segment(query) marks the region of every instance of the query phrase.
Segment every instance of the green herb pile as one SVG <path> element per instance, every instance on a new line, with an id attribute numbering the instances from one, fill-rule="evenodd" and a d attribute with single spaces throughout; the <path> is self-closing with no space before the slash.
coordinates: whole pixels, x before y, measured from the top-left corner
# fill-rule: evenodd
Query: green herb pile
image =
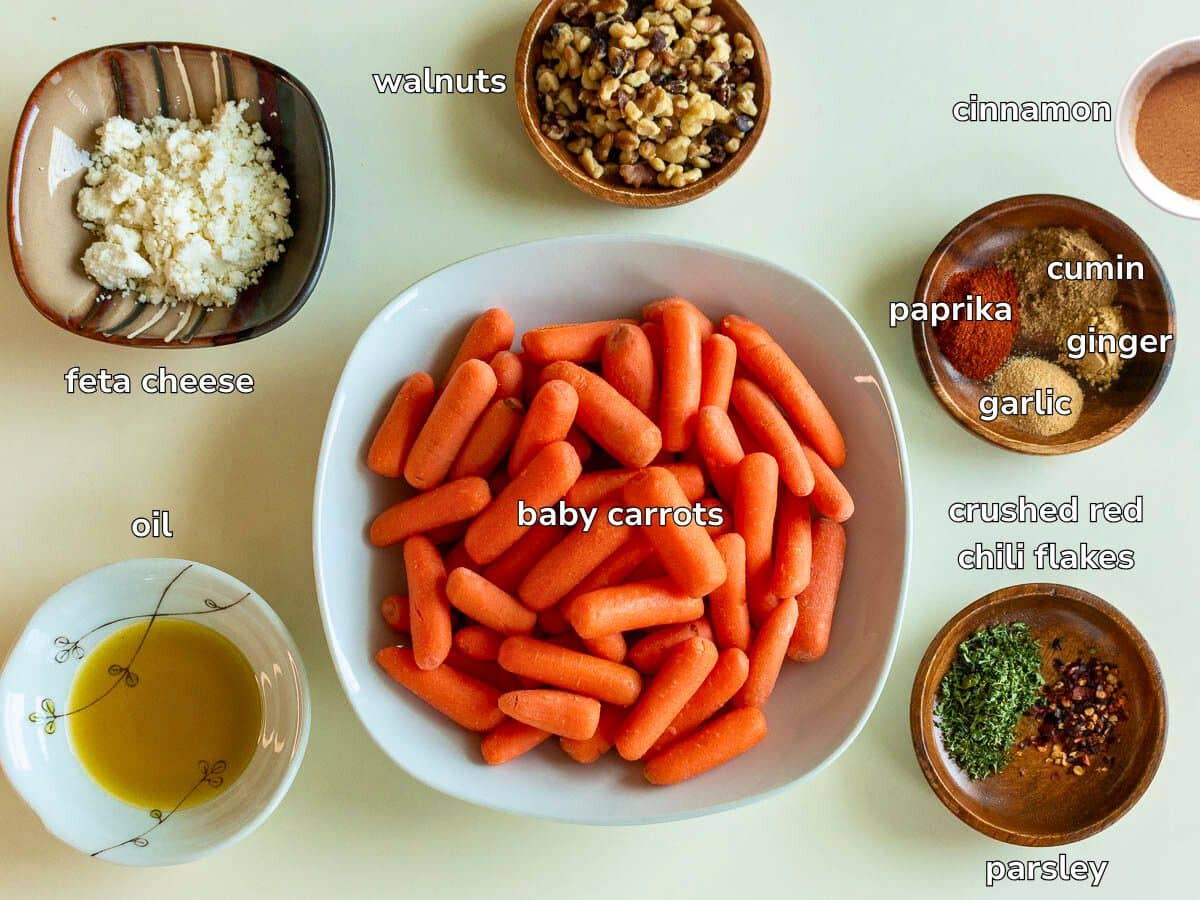
<path id="1" fill-rule="evenodd" d="M 934 714 L 940 726 L 945 749 L 971 779 L 977 780 L 999 772 L 1009 761 L 1009 749 L 1014 741 L 1014 729 L 1024 712 L 1036 702 L 1043 684 L 1040 647 L 1024 622 L 1009 625 L 1001 624 L 980 630 L 959 645 L 957 657 L 942 680 Z"/>

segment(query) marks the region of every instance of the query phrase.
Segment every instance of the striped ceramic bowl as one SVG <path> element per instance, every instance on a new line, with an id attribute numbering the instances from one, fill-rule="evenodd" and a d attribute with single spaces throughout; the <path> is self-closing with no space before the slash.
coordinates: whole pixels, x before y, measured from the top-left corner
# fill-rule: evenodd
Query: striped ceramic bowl
<path id="1" fill-rule="evenodd" d="M 321 111 L 311 93 L 292 75 L 263 59 L 207 45 L 164 43 L 125 44 L 84 52 L 59 64 L 40 81 L 26 104 L 16 131 L 8 181 L 8 225 L 13 263 L 23 288 L 37 310 L 60 327 L 93 339 L 141 347 L 189 347 L 226 344 L 259 336 L 283 324 L 306 302 L 319 277 L 332 233 L 334 182 L 331 143 Z M 98 124 L 116 114 L 138 121 L 156 115 L 207 120 L 215 106 L 232 99 L 249 99 L 246 119 L 261 121 L 280 169 L 290 184 L 292 199 L 291 223 L 295 233 L 282 258 L 265 270 L 259 282 L 242 293 L 234 306 L 213 308 L 184 302 L 171 306 L 142 303 L 134 296 L 105 292 L 85 275 L 80 259 L 92 237 L 75 214 L 75 201 Z"/>

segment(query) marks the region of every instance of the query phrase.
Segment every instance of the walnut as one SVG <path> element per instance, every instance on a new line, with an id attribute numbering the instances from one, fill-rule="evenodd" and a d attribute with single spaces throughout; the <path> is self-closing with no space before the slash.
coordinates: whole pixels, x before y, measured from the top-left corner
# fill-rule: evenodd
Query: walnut
<path id="1" fill-rule="evenodd" d="M 626 184 L 635 187 L 644 187 L 655 182 L 655 173 L 649 166 L 644 163 L 637 164 L 629 164 L 620 166 L 619 171 L 621 177 Z"/>

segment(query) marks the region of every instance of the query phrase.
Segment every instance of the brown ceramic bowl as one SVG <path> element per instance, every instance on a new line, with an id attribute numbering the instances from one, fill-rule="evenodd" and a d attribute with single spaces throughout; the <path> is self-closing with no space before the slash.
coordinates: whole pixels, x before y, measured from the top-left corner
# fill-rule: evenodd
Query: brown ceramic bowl
<path id="1" fill-rule="evenodd" d="M 1100 598 L 1073 587 L 1051 584 L 1023 584 L 999 590 L 977 601 L 956 614 L 933 639 L 917 671 L 910 703 L 910 727 L 914 747 L 922 772 L 942 803 L 967 825 L 995 839 L 1024 846 L 1054 846 L 1074 842 L 1107 828 L 1133 807 L 1154 778 L 1164 749 L 1167 717 L 1165 694 L 1157 660 L 1142 636 L 1123 614 Z M 1117 761 L 1105 772 L 1094 766 L 1077 777 L 1064 768 L 1044 763 L 1047 756 L 1032 748 L 1022 751 L 999 774 L 973 782 L 945 752 L 933 711 L 942 678 L 956 656 L 958 644 L 977 631 L 995 624 L 1025 622 L 1043 646 L 1044 678 L 1054 677 L 1053 657 L 1068 661 L 1093 652 L 1100 659 L 1117 664 L 1128 698 L 1129 720 L 1124 722 L 1111 752 Z M 1034 719 L 1026 717 L 1015 731 L 1019 737 L 1032 732 Z M 1053 640 L 1060 639 L 1060 650 L 1050 647 Z"/>
<path id="2" fill-rule="evenodd" d="M 1117 301 L 1129 331 L 1140 334 L 1175 334 L 1175 308 L 1171 290 L 1162 269 L 1150 249 L 1130 227 L 1106 210 L 1077 199 L 1056 195 L 1025 195 L 1002 200 L 977 211 L 956 226 L 938 245 L 923 268 L 914 299 L 920 303 L 938 300 L 949 277 L 958 271 L 992 265 L 1013 242 L 1033 228 L 1052 226 L 1081 227 L 1110 252 L 1144 263 L 1145 277 L 1142 281 L 1118 281 Z M 1102 392 L 1083 384 L 1084 404 L 1079 421 L 1069 430 L 1053 437 L 1039 437 L 1020 430 L 1000 417 L 992 422 L 981 421 L 978 402 L 988 392 L 986 385 L 961 375 L 943 357 L 930 324 L 913 322 L 913 338 L 917 360 L 932 391 L 955 420 L 977 436 L 1010 450 L 1037 455 L 1055 455 L 1071 453 L 1097 446 L 1125 431 L 1149 408 L 1166 379 L 1174 354 L 1174 339 L 1163 353 L 1139 354 L 1125 364 L 1118 381 Z M 1045 356 L 1047 349 L 1018 344 L 1013 351 Z"/>
<path id="3" fill-rule="evenodd" d="M 318 281 L 331 237 L 334 197 L 331 142 L 318 104 L 305 87 L 287 72 L 262 59 L 215 47 L 164 42 L 118 45 L 85 52 L 60 63 L 40 81 L 27 102 L 16 131 L 8 183 L 8 226 L 13 262 L 22 287 L 38 311 L 63 329 L 97 340 L 137 347 L 192 347 L 226 344 L 261 336 L 286 322 L 303 305 Z M 75 214 L 75 196 L 82 183 L 86 154 L 94 144 L 94 131 L 102 121 L 118 113 L 138 121 L 156 115 L 207 120 L 216 104 L 242 97 L 251 101 L 245 118 L 262 121 L 278 166 L 289 182 L 292 199 L 291 223 L 295 233 L 281 259 L 265 270 L 259 283 L 243 292 L 233 307 L 209 308 L 187 303 L 168 308 L 138 302 L 135 297 L 105 292 L 86 275 L 79 259 L 92 238 Z"/>
<path id="4" fill-rule="evenodd" d="M 711 0 L 712 13 L 724 17 L 728 33 L 743 32 L 754 44 L 756 53 L 749 65 L 756 88 L 755 101 L 759 111 L 754 128 L 746 135 L 739 150 L 724 163 L 711 169 L 695 183 L 682 188 L 664 188 L 653 185 L 640 188 L 627 185 L 618 177 L 601 181 L 591 178 L 582 168 L 575 155 L 569 152 L 564 141 L 551 140 L 540 130 L 541 113 L 535 81 L 536 72 L 542 58 L 541 47 L 565 0 L 541 0 L 527 23 L 518 47 L 515 76 L 517 103 L 526 131 L 539 154 L 552 169 L 577 188 L 594 197 L 617 204 L 640 208 L 661 208 L 685 203 L 705 195 L 727 181 L 742 167 L 757 145 L 766 125 L 771 99 L 771 73 L 765 45 L 757 28 L 747 12 L 736 0 Z"/>

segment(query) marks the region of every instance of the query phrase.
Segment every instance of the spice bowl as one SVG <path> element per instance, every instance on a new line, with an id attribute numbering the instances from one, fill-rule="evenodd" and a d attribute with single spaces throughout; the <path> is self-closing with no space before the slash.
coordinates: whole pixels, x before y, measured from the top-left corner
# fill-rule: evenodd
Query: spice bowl
<path id="1" fill-rule="evenodd" d="M 1142 105 L 1151 88 L 1170 72 L 1178 68 L 1200 62 L 1200 37 L 1192 37 L 1175 42 L 1160 49 L 1144 61 L 1129 78 L 1121 94 L 1115 118 L 1115 137 L 1119 158 L 1126 173 L 1139 192 L 1149 201 L 1165 211 L 1185 218 L 1200 219 L 1200 199 L 1183 194 L 1169 187 L 1156 177 L 1143 160 L 1137 148 L 1136 132 Z"/>
<path id="2" fill-rule="evenodd" d="M 246 838 L 268 818 L 290 788 L 304 756 L 310 728 L 310 691 L 298 649 L 283 623 L 260 595 L 227 573 L 200 563 L 164 558 L 138 558 L 102 567 L 78 577 L 42 603 L 18 638 L 0 673 L 0 768 L 50 833 L 79 851 L 103 861 L 132 866 L 174 865 L 202 858 Z M 112 691 L 146 692 L 152 678 L 138 661 L 141 644 L 131 657 L 114 658 L 108 668 L 112 686 L 82 705 L 73 704 L 75 680 L 89 662 L 110 663 L 105 641 L 123 629 L 144 627 L 143 644 L 155 628 L 189 622 L 201 625 L 233 644 L 244 658 L 259 697 L 260 721 L 245 769 L 231 777 L 224 761 L 202 748 L 162 762 L 189 782 L 189 791 L 153 810 L 123 801 L 93 779 L 83 764 L 72 717 L 100 704 L 114 702 Z M 196 791 L 216 794 L 196 805 L 188 804 Z"/>
<path id="3" fill-rule="evenodd" d="M 1157 660 L 1142 635 L 1122 613 L 1104 600 L 1074 587 L 1033 582 L 1001 589 L 976 601 L 955 615 L 932 640 L 917 670 L 910 702 L 910 727 L 914 749 L 923 774 L 938 798 L 954 815 L 974 829 L 997 840 L 1025 846 L 1056 846 L 1084 839 L 1112 825 L 1136 804 L 1155 776 L 1164 749 L 1167 721 L 1165 692 Z M 1076 775 L 1072 769 L 1052 764 L 1051 754 L 1029 747 L 1017 750 L 1001 772 L 973 782 L 946 753 L 934 711 L 941 683 L 956 656 L 958 645 L 977 631 L 998 624 L 1024 622 L 1041 646 L 1044 679 L 1051 683 L 1057 676 L 1053 661 L 1092 657 L 1117 665 L 1125 693 L 1129 719 L 1121 723 L 1111 765 L 1095 765 Z M 1014 732 L 1018 740 L 1034 732 L 1034 720 L 1026 715 Z"/>
<path id="4" fill-rule="evenodd" d="M 319 280 L 332 234 L 334 183 L 331 141 L 316 98 L 293 75 L 263 59 L 214 46 L 165 42 L 121 44 L 83 52 L 56 65 L 34 88 L 16 129 L 8 182 L 8 224 L 11 253 L 18 280 L 34 307 L 51 322 L 74 334 L 118 345 L 151 348 L 201 347 L 228 344 L 260 336 L 287 322 L 305 303 Z M 233 306 L 215 307 L 192 303 L 148 304 L 129 294 L 105 291 L 85 274 L 80 258 L 93 237 L 76 214 L 75 202 L 99 124 L 116 114 L 138 121 L 157 115 L 208 121 L 214 106 L 237 99 L 248 99 L 247 121 L 259 121 L 268 135 L 276 166 L 289 182 L 291 237 L 281 258 L 266 268 L 257 284 L 242 291 Z"/>
<path id="5" fill-rule="evenodd" d="M 737 0 L 711 0 L 712 14 L 723 19 L 728 33 L 743 33 L 754 43 L 755 55 L 747 64 L 755 89 L 754 100 L 758 110 L 754 126 L 742 139 L 741 147 L 724 162 L 706 171 L 698 181 L 682 187 L 662 187 L 653 183 L 643 186 L 631 186 L 619 178 L 595 179 L 585 172 L 578 158 L 567 149 L 566 140 L 553 140 L 541 128 L 542 112 L 536 80 L 544 42 L 551 27 L 570 0 L 541 0 L 528 20 L 518 46 L 515 71 L 516 96 L 519 113 L 530 140 L 547 165 L 576 188 L 598 199 L 635 208 L 662 208 L 682 204 L 706 195 L 730 179 L 745 163 L 756 147 L 767 122 L 771 98 L 771 72 L 765 44 L 753 20 Z"/>
<path id="6" fill-rule="evenodd" d="M 1141 280 L 1118 279 L 1115 304 L 1119 306 L 1127 331 L 1140 335 L 1175 334 L 1175 302 L 1164 272 L 1148 246 L 1128 225 L 1106 210 L 1081 200 L 1061 195 L 1023 195 L 1002 200 L 976 211 L 954 227 L 941 241 L 925 263 L 914 294 L 917 304 L 938 301 L 950 277 L 956 272 L 994 265 L 1005 250 L 1032 229 L 1057 226 L 1084 230 L 1116 259 L 1118 254 L 1144 265 L 1144 276 Z M 1034 435 L 1018 428 L 1002 416 L 984 422 L 979 407 L 980 399 L 990 393 L 987 383 L 963 376 L 950 364 L 939 348 L 933 326 L 927 322 L 912 322 L 916 359 L 931 390 L 953 419 L 976 436 L 1009 450 L 1036 455 L 1058 455 L 1076 452 L 1100 445 L 1127 430 L 1152 405 L 1169 373 L 1174 354 L 1174 339 L 1156 352 L 1139 353 L 1125 363 L 1118 379 L 1104 391 L 1083 384 L 1083 406 L 1079 419 L 1069 430 L 1053 436 Z M 1013 355 L 1032 354 L 1046 349 L 1022 343 L 1019 337 Z"/>

